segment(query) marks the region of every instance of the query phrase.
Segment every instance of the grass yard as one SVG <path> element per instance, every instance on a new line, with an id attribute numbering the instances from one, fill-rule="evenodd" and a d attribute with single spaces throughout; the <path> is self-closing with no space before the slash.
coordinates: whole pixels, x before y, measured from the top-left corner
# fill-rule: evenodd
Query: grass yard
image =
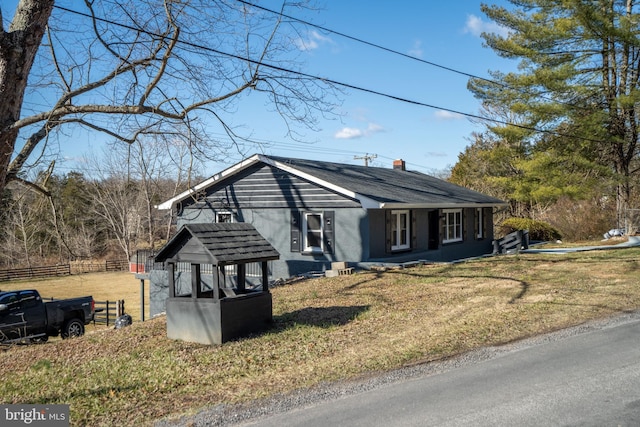
<path id="1" fill-rule="evenodd" d="M 0 403 L 70 403 L 72 425 L 149 425 L 159 418 L 195 412 L 205 406 L 246 402 L 324 382 L 357 377 L 400 367 L 440 359 L 486 345 L 497 345 L 627 311 L 640 309 L 640 248 L 566 254 L 526 254 L 486 258 L 458 264 L 431 265 L 387 272 L 363 272 L 349 276 L 306 280 L 273 289 L 274 325 L 267 333 L 214 347 L 166 339 L 166 321 L 161 317 L 120 330 L 99 330 L 77 339 L 30 346 L 14 346 L 0 353 Z M 80 282 L 80 294 L 93 293 L 96 299 L 107 298 L 98 292 L 104 287 L 115 293 L 116 276 L 95 277 L 101 283 L 93 287 L 88 274 Z M 122 285 L 134 301 L 140 284 L 133 278 Z M 49 283 L 44 281 L 33 286 L 48 296 Z M 127 308 L 133 308 L 123 290 L 119 297 L 127 300 Z"/>

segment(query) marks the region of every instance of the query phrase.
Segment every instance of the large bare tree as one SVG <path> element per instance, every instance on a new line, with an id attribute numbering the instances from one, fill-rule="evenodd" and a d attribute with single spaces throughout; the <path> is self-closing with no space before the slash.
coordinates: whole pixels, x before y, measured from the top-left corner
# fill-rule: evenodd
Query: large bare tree
<path id="1" fill-rule="evenodd" d="M 188 141 L 193 156 L 214 158 L 242 145 L 243 138 L 235 130 L 240 121 L 231 115 L 239 95 L 246 93 L 258 98 L 270 109 L 281 116 L 294 136 L 302 129 L 315 127 L 315 117 L 332 111 L 333 87 L 297 71 L 300 64 L 294 41 L 303 30 L 276 13 L 253 8 L 236 0 L 86 0 L 82 3 L 47 0 L 21 0 L 8 28 L 0 29 L 0 193 L 9 180 L 26 180 L 24 172 L 36 163 L 54 159 L 64 144 L 73 141 L 78 126 L 130 144 L 142 134 L 167 134 L 179 129 L 187 129 Z M 281 11 L 301 4 L 283 1 Z"/>

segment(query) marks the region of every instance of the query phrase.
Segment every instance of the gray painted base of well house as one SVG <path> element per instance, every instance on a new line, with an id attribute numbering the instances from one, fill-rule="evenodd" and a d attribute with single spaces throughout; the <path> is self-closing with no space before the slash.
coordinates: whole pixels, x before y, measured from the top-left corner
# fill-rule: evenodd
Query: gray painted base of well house
<path id="1" fill-rule="evenodd" d="M 272 298 L 269 292 L 257 292 L 230 298 L 224 298 L 219 300 L 202 298 L 180 297 L 168 298 L 166 302 L 167 322 L 167 334 L 168 338 L 210 345 L 223 343 L 244 336 L 266 330 L 272 324 Z"/>

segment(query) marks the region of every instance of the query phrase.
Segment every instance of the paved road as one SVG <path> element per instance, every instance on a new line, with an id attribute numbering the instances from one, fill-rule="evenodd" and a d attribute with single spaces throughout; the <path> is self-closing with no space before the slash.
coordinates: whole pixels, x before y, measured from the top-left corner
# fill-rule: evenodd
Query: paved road
<path id="1" fill-rule="evenodd" d="M 631 320 L 573 335 L 557 340 L 548 340 L 501 354 L 478 363 L 471 363 L 443 373 L 402 381 L 295 410 L 256 420 L 245 425 L 323 427 L 346 426 L 610 426 L 640 426 L 640 322 L 635 315 Z"/>

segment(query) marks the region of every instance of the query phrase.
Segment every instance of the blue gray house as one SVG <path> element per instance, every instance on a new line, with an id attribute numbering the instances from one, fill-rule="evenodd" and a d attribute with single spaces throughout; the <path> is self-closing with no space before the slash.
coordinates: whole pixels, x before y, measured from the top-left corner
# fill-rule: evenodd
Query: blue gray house
<path id="1" fill-rule="evenodd" d="M 406 170 L 404 160 L 395 160 L 392 168 L 369 167 L 256 154 L 202 182 L 189 190 L 159 205 L 158 209 L 176 209 L 177 227 L 189 223 L 246 222 L 252 224 L 265 239 L 281 254 L 280 259 L 269 264 L 271 279 L 288 278 L 304 272 L 330 270 L 332 262 L 346 262 L 353 267 L 366 267 L 373 264 L 406 262 L 412 260 L 448 261 L 492 253 L 493 212 L 506 202 L 418 172 Z"/>
<path id="2" fill-rule="evenodd" d="M 226 222 L 249 222 L 280 254 L 279 260 L 269 261 L 269 276 L 271 280 L 284 279 L 308 272 L 330 270 L 332 262 L 345 262 L 351 267 L 367 268 L 373 265 L 400 263 L 417 260 L 434 261 L 449 261 L 493 253 L 493 212 L 507 203 L 503 201 L 418 172 L 406 170 L 404 160 L 395 160 L 392 168 L 369 167 L 257 154 L 222 171 L 185 192 L 159 205 L 159 209 L 175 209 L 178 228 L 186 224 L 208 224 Z M 165 302 L 169 294 L 169 280 L 166 271 L 155 270 L 149 273 L 152 316 L 165 311 Z M 190 289 L 192 267 L 176 265 L 175 284 Z M 214 270 L 203 265 L 201 281 L 206 284 L 214 282 Z M 258 265 L 254 272 L 249 264 L 244 274 L 249 287 L 253 277 L 262 278 Z M 226 286 L 233 289 L 236 272 L 225 266 Z"/>

